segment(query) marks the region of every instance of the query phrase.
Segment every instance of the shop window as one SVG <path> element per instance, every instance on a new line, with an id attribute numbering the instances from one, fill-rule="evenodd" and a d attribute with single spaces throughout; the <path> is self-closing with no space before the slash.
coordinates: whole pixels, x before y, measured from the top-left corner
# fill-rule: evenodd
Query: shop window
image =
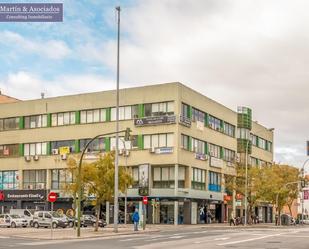
<path id="1" fill-rule="evenodd" d="M 19 183 L 19 175 L 18 171 L 0 171 L 0 188 L 1 190 L 18 189 Z"/>

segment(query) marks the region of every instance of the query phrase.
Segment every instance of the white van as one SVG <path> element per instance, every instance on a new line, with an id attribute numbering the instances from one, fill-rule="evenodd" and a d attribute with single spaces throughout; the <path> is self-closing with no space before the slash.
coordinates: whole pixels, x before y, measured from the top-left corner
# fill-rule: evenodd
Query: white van
<path id="1" fill-rule="evenodd" d="M 34 210 L 24 209 L 10 209 L 10 212 L 8 212 L 12 215 L 19 215 L 25 218 L 27 221 L 30 227 L 34 226 L 33 225 L 33 218 Z"/>
<path id="2" fill-rule="evenodd" d="M 0 226 L 3 227 L 8 227 L 15 228 L 19 226 L 23 227 L 27 227 L 28 223 L 27 220 L 22 217 L 23 216 L 18 215 L 4 214 L 0 214 Z"/>

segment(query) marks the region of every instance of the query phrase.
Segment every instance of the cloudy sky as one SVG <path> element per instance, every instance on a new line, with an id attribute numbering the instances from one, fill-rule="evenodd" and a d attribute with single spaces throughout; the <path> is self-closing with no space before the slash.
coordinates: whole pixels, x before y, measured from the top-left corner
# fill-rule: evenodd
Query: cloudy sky
<path id="1" fill-rule="evenodd" d="M 306 158 L 305 141 L 309 139 L 309 83 L 309 17 L 308 13 L 309 1 L 302 0 L 139 0 L 114 1 L 110 0 L 64 0 L 64 23 L 0 23 L 0 88 L 6 94 L 22 99 L 40 98 L 40 92 L 45 92 L 47 97 L 60 95 L 110 89 L 115 88 L 116 42 L 116 17 L 114 8 L 117 4 L 122 6 L 121 19 L 121 87 L 126 87 L 175 81 L 179 81 L 236 111 L 238 105 L 250 106 L 253 110 L 253 119 L 270 128 L 275 127 L 275 161 L 301 166 Z"/>

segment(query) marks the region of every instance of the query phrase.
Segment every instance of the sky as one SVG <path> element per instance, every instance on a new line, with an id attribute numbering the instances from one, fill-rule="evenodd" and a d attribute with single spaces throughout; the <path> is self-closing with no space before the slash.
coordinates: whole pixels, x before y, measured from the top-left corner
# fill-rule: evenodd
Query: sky
<path id="1" fill-rule="evenodd" d="M 253 119 L 269 128 L 275 128 L 275 162 L 301 167 L 306 158 L 306 142 L 309 138 L 309 83 L 309 17 L 308 13 L 309 1 L 305 0 L 127 0 L 120 1 L 109 0 L 64 0 L 64 21 L 60 23 L 0 23 L 0 88 L 3 93 L 23 100 L 39 98 L 42 91 L 46 97 L 114 89 L 116 80 L 116 50 L 117 28 L 115 6 L 121 5 L 120 88 L 170 82 L 180 82 L 236 111 L 238 106 L 247 106 L 253 109 Z M 35 1 L 30 2 L 60 2 L 62 1 Z"/>

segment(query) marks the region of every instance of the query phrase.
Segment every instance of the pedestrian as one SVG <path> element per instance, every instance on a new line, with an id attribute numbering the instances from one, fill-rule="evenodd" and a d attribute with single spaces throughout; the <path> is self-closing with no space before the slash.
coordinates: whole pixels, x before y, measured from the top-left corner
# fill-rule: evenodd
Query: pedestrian
<path id="1" fill-rule="evenodd" d="M 275 216 L 275 225 L 278 226 L 279 225 L 279 221 L 278 217 L 279 217 L 277 213 Z"/>
<path id="2" fill-rule="evenodd" d="M 138 231 L 138 225 L 140 217 L 139 216 L 138 209 L 136 208 L 132 218 L 132 220 L 134 224 L 134 231 Z"/>
<path id="3" fill-rule="evenodd" d="M 234 212 L 231 212 L 230 223 L 230 227 L 233 223 L 234 227 L 236 224 L 235 223 L 235 219 Z"/>

